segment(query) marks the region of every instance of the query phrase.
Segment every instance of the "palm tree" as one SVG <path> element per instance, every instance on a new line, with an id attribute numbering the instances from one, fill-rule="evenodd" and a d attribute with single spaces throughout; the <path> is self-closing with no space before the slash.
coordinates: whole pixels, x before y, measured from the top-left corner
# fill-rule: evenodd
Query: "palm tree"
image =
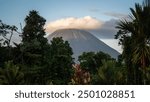
<path id="1" fill-rule="evenodd" d="M 98 74 L 97 72 L 98 78 L 97 76 L 98 80 L 98 84 L 112 84 L 110 85 L 115 84 L 126 84 L 126 77 L 124 73 L 125 73 L 125 72 L 124 68 L 121 68 L 116 66 L 116 62 L 113 60 L 107 60 L 109 61 L 103 60 L 102 63 L 103 65 L 99 68 L 98 69 Z"/>
<path id="2" fill-rule="evenodd" d="M 124 42 L 126 37 L 130 37 L 131 39 L 131 43 L 130 45 L 132 46 L 130 54 L 131 52 L 131 56 L 132 54 L 131 62 L 137 65 L 141 68 L 145 75 L 146 73 L 145 68 L 149 65 L 150 61 L 150 29 L 149 30 L 150 24 L 150 0 L 145 0 L 142 5 L 141 5 L 137 3 L 135 5 L 135 9 L 131 8 L 130 7 L 131 15 L 129 15 L 130 19 L 129 21 L 127 20 L 122 20 L 119 22 L 117 27 L 119 30 L 116 36 L 116 38 L 120 39 L 121 44 L 125 47 Z M 143 80 L 143 84 L 146 84 L 146 81 L 144 77 Z M 126 53 L 128 52 L 124 52 L 124 54 Z"/>
<path id="3" fill-rule="evenodd" d="M 0 72 L 0 84 L 8 85 L 12 85 L 23 84 L 24 82 L 24 74 L 21 72 L 19 67 L 15 65 L 10 61 L 6 63 L 4 68 L 2 69 L 1 67 Z"/>

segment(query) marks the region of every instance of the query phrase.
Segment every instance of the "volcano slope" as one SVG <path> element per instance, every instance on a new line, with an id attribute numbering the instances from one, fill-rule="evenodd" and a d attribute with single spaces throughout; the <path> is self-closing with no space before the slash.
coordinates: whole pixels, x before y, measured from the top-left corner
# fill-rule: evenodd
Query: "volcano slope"
<path id="1" fill-rule="evenodd" d="M 76 62 L 78 60 L 78 56 L 82 54 L 84 52 L 91 52 L 89 51 L 96 52 L 101 51 L 108 54 L 113 58 L 117 59 L 117 58 L 120 53 L 115 50 L 94 36 L 90 33 L 86 31 L 77 29 L 59 29 L 61 30 L 57 30 L 51 34 L 47 37 L 49 41 L 53 39 L 51 38 L 58 37 L 62 37 L 63 39 L 64 40 L 69 42 L 72 49 L 73 49 L 73 54 L 74 52 L 73 56 L 75 59 Z"/>

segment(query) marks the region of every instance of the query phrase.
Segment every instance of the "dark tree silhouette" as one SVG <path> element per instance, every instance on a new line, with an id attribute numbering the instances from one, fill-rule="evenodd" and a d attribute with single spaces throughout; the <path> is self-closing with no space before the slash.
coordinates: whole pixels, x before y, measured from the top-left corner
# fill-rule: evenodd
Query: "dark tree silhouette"
<path id="1" fill-rule="evenodd" d="M 131 13 L 131 15 L 129 16 L 131 19 L 130 21 L 126 20 L 123 20 L 119 22 L 117 27 L 119 30 L 116 36 L 116 38 L 120 39 L 120 45 L 121 43 L 124 47 L 123 55 L 127 65 L 130 63 L 132 63 L 132 65 L 136 66 L 136 68 L 135 70 L 137 70 L 139 69 L 137 66 L 139 66 L 142 71 L 143 75 L 142 82 L 144 84 L 146 84 L 146 78 L 145 80 L 146 71 L 146 67 L 148 67 L 150 63 L 150 33 L 149 35 L 150 29 L 149 30 L 150 22 L 150 0 L 145 0 L 142 5 L 141 5 L 137 3 L 135 5 L 135 9 L 131 8 L 130 7 Z M 127 55 L 130 48 L 130 53 L 129 56 Z M 132 66 L 131 66 L 127 68 L 131 70 Z M 130 41 L 125 39 L 128 38 L 126 37 L 130 38 Z M 130 44 L 128 43 L 127 42 L 127 41 L 131 43 Z M 128 46 L 129 49 L 126 49 L 127 47 Z M 137 76 L 137 71 L 135 71 Z M 130 72 L 128 73 L 133 73 L 134 72 Z M 138 83 L 136 84 L 140 84 L 142 83 Z M 129 48 L 129 46 L 130 46 L 132 47 Z M 131 75 L 132 76 L 134 74 L 131 74 Z"/>

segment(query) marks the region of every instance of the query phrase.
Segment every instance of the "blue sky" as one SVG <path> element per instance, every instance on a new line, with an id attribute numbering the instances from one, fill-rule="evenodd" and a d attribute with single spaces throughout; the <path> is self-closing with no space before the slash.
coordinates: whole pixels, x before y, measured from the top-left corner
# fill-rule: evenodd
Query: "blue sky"
<path id="1" fill-rule="evenodd" d="M 128 14 L 129 12 L 129 8 L 134 6 L 134 3 L 137 2 L 141 3 L 143 1 L 141 0 L 0 0 L 0 5 L 1 3 L 0 10 L 1 14 L 0 15 L 0 19 L 4 22 L 15 25 L 19 23 L 19 22 L 23 22 L 23 21 L 25 17 L 28 13 L 29 11 L 34 9 L 35 10 L 39 11 L 40 15 L 41 15 L 48 21 L 50 21 L 66 17 L 77 17 L 90 16 L 98 18 L 96 19 L 107 20 L 114 18 L 105 14 L 106 13 L 113 13 Z"/>
<path id="2" fill-rule="evenodd" d="M 0 20 L 1 20 L 5 23 L 11 25 L 15 25 L 20 29 L 19 23 L 20 24 L 21 22 L 23 26 L 24 24 L 24 20 L 26 16 L 29 12 L 31 10 L 35 10 L 39 11 L 39 14 L 44 17 L 47 21 L 46 23 L 47 33 L 50 33 L 58 28 L 63 26 L 64 28 L 72 26 L 73 27 L 82 28 L 83 25 L 83 29 L 87 29 L 87 28 L 98 37 L 108 44 L 114 48 L 120 51 L 120 47 L 118 47 L 117 42 L 113 40 L 111 41 L 114 37 L 117 31 L 115 28 L 115 24 L 119 19 L 124 18 L 130 13 L 130 9 L 128 8 L 134 8 L 134 4 L 136 3 L 140 3 L 141 4 L 143 0 L 0 0 Z M 96 29 L 92 30 L 94 26 Z"/>

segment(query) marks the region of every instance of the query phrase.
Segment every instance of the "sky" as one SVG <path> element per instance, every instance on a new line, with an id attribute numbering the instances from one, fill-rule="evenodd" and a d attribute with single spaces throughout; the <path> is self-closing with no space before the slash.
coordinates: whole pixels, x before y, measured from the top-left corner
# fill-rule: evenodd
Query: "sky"
<path id="1" fill-rule="evenodd" d="M 30 10 L 37 10 L 41 16 L 45 18 L 46 20 L 46 24 L 45 26 L 47 35 L 58 29 L 63 28 L 78 28 L 82 29 L 87 30 L 92 33 L 100 39 L 111 46 L 112 47 L 119 51 L 121 51 L 120 46 L 119 48 L 117 42 L 114 38 L 115 33 L 116 35 L 117 29 L 115 29 L 116 23 L 119 20 L 125 18 L 130 14 L 130 9 L 128 8 L 134 8 L 135 3 L 139 3 L 141 4 L 143 0 L 0 0 L 0 20 L 1 20 L 5 23 L 11 25 L 16 25 L 20 30 L 20 22 L 23 26 L 24 24 L 24 20 L 25 18 L 28 14 Z"/>

